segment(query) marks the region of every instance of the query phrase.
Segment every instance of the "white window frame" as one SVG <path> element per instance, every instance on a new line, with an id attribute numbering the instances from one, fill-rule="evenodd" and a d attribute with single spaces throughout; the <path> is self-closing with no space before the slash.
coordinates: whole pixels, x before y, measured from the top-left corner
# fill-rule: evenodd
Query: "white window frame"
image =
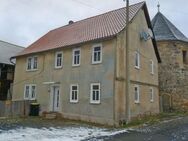
<path id="1" fill-rule="evenodd" d="M 55 68 L 60 69 L 58 68 L 62 68 L 63 64 L 63 52 L 61 51 L 57 52 L 55 54 Z M 59 66 L 57 66 L 58 60 L 58 55 L 61 54 L 61 65 Z"/>
<path id="2" fill-rule="evenodd" d="M 134 64 L 135 62 L 135 67 L 136 69 L 140 69 L 140 53 L 141 52 L 137 51 L 135 53 Z M 136 60 L 138 63 L 139 64 L 136 64 Z"/>
<path id="3" fill-rule="evenodd" d="M 140 103 L 140 89 L 139 85 L 135 85 L 134 88 L 134 101 L 136 104 Z M 135 99 L 136 97 L 135 98 L 136 94 L 135 88 L 137 88 L 137 95 L 138 99 Z"/>
<path id="4" fill-rule="evenodd" d="M 153 74 L 154 74 L 154 64 L 153 60 L 150 60 L 150 73 Z"/>
<path id="5" fill-rule="evenodd" d="M 29 56 L 31 57 L 27 57 L 27 59 L 26 71 L 36 71 L 38 69 L 38 56 Z M 29 61 L 28 60 L 31 59 L 31 67 L 32 68 L 28 69 L 28 65 Z M 35 66 L 37 66 L 35 69 L 34 67 L 34 63 L 35 59 L 33 58 L 37 58 L 37 63 L 36 61 L 37 65 Z"/>
<path id="6" fill-rule="evenodd" d="M 154 90 L 151 86 L 149 90 L 150 102 L 154 102 Z"/>
<path id="7" fill-rule="evenodd" d="M 72 50 L 72 66 L 80 66 L 81 62 L 81 49 L 80 48 L 76 48 Z M 80 51 L 79 58 L 79 64 L 75 64 L 74 60 L 75 54 L 76 51 Z"/>
<path id="8" fill-rule="evenodd" d="M 71 84 L 70 87 L 70 102 L 73 103 L 78 103 L 79 97 L 79 85 L 77 84 Z M 77 90 L 77 99 L 75 100 L 76 99 L 72 99 L 72 93 L 73 89 L 71 88 L 74 86 L 78 87 L 77 88 L 76 92 Z"/>
<path id="9" fill-rule="evenodd" d="M 92 46 L 92 64 L 97 64 L 102 63 L 102 60 L 103 56 L 102 58 L 103 54 L 103 50 L 102 52 L 103 48 L 103 47 L 101 43 L 100 44 L 96 44 Z M 101 51 L 100 49 L 100 60 L 99 61 L 95 61 L 94 58 L 95 51 L 93 50 L 97 47 L 100 47 Z"/>
<path id="10" fill-rule="evenodd" d="M 101 100 L 100 102 L 101 96 L 101 87 L 100 83 L 91 83 L 90 86 L 90 103 L 93 104 L 100 104 Z M 93 87 L 94 85 L 98 85 L 99 89 L 98 92 L 99 90 L 99 100 L 93 100 Z"/>
<path id="11" fill-rule="evenodd" d="M 35 100 L 36 98 L 36 84 L 26 84 L 24 90 L 24 100 Z M 35 97 L 32 97 L 32 89 L 33 85 L 35 88 Z M 28 97 L 26 97 L 26 87 L 29 87 L 29 92 Z"/>

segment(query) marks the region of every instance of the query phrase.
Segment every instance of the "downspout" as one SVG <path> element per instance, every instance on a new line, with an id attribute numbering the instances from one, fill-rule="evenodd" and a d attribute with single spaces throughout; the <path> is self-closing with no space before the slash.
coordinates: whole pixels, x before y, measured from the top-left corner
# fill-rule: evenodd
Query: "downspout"
<path id="1" fill-rule="evenodd" d="M 14 65 L 16 64 L 11 60 L 14 59 L 15 59 L 15 57 L 11 57 L 10 59 L 9 57 L 9 61 Z"/>

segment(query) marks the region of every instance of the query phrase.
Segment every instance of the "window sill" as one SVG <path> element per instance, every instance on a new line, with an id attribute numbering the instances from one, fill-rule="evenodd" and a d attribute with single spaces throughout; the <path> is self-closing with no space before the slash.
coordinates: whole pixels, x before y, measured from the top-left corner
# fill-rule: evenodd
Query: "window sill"
<path id="1" fill-rule="evenodd" d="M 72 65 L 72 67 L 79 67 L 81 65 L 79 64 L 77 65 Z"/>
<path id="2" fill-rule="evenodd" d="M 140 70 L 140 67 L 139 66 L 135 66 L 135 70 L 136 69 Z"/>
<path id="3" fill-rule="evenodd" d="M 139 101 L 135 101 L 135 104 L 140 104 L 140 102 Z"/>
<path id="4" fill-rule="evenodd" d="M 102 61 L 98 62 L 92 62 L 92 65 L 102 64 Z"/>
<path id="5" fill-rule="evenodd" d="M 26 72 L 34 72 L 39 70 L 37 69 L 34 69 L 30 70 L 26 70 Z"/>
<path id="6" fill-rule="evenodd" d="M 99 102 L 90 101 L 90 104 L 98 105 L 101 104 L 99 100 Z"/>
<path id="7" fill-rule="evenodd" d="M 64 67 L 61 66 L 57 66 L 59 67 L 55 67 L 54 69 L 62 69 Z"/>
<path id="8" fill-rule="evenodd" d="M 70 103 L 74 104 L 78 103 L 78 101 L 70 101 Z"/>
<path id="9" fill-rule="evenodd" d="M 151 103 L 155 102 L 153 101 L 155 100 L 150 100 Z"/>

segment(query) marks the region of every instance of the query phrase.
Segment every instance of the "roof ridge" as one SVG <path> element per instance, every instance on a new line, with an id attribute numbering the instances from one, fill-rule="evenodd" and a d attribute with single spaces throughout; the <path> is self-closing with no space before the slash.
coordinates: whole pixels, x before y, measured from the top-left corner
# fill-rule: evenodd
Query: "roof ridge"
<path id="1" fill-rule="evenodd" d="M 0 41 L 1 42 L 6 43 L 20 48 L 26 48 L 22 46 L 21 46 L 11 43 L 1 40 Z"/>
<path id="2" fill-rule="evenodd" d="M 127 7 L 122 7 L 120 8 L 108 11 L 104 13 L 93 16 L 80 20 L 76 21 L 70 25 L 74 25 L 76 23 L 82 22 L 86 20 L 94 18 L 100 16 L 105 15 L 105 14 L 120 10 L 121 9 L 123 9 Z M 142 2 L 131 4 L 133 5 L 129 5 L 129 7 L 141 4 L 143 3 L 144 5 L 145 1 L 140 1 Z M 67 26 L 71 26 L 68 24 L 60 27 L 58 27 L 56 28 L 49 31 L 49 32 L 52 31 L 62 28 Z"/>

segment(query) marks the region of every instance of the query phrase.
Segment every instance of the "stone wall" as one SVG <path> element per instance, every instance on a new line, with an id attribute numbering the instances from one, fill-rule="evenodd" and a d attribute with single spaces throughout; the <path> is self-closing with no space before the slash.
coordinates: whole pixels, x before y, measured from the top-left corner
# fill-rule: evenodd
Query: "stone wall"
<path id="1" fill-rule="evenodd" d="M 165 111 L 173 109 L 180 110 L 187 110 L 188 108 L 188 65 L 183 62 L 183 55 L 182 51 L 184 50 L 188 50 L 188 42 L 187 44 L 183 42 L 173 41 L 160 41 L 162 42 L 158 42 L 158 47 L 160 55 L 162 62 L 159 66 L 159 89 L 162 100 L 163 110 Z"/>

